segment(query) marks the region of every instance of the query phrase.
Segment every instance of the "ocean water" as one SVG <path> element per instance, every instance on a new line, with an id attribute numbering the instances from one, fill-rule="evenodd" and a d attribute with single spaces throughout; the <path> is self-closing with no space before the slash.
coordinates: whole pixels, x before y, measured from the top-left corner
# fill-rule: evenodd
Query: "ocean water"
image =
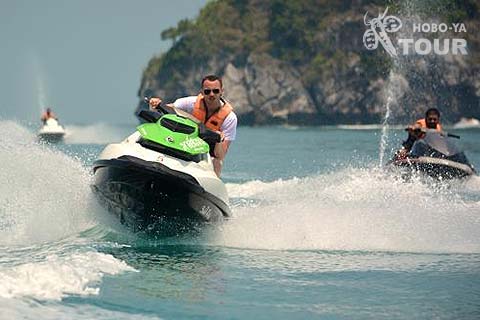
<path id="1" fill-rule="evenodd" d="M 480 179 L 477 175 L 466 181 L 435 183 L 418 178 L 406 183 L 383 171 L 380 161 L 389 158 L 405 133 L 400 130 L 383 130 L 379 128 L 299 128 L 293 127 L 241 128 L 228 156 L 223 174 L 231 200 L 233 219 L 200 235 L 166 239 L 142 237 L 125 231 L 115 218 L 98 205 L 89 188 L 92 182 L 91 165 L 106 143 L 118 141 L 133 130 L 133 126 L 116 126 L 105 124 L 67 126 L 69 133 L 65 143 L 57 146 L 40 145 L 35 142 L 34 130 L 19 122 L 0 120 L 0 319 L 370 319 L 480 319 Z M 480 168 L 480 130 L 458 130 L 461 144 L 473 164 Z"/>

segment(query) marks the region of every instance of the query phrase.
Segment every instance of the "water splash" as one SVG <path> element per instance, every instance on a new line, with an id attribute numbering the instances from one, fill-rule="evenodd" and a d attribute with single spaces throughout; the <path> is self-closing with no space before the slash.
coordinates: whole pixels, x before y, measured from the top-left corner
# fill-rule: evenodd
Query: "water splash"
<path id="1" fill-rule="evenodd" d="M 395 58 L 396 61 L 393 68 L 390 72 L 389 77 L 387 81 L 387 89 L 385 95 L 385 111 L 386 109 L 384 120 L 383 119 L 381 134 L 379 150 L 379 165 L 383 167 L 386 153 L 389 151 L 388 144 L 389 146 L 389 131 L 391 118 L 393 117 L 394 113 L 392 109 L 395 108 L 399 109 L 399 102 L 405 93 L 409 88 L 408 83 L 404 76 L 403 77 L 401 66 L 400 68 L 399 60 Z"/>
<path id="2" fill-rule="evenodd" d="M 389 92 L 387 99 L 385 116 L 382 125 L 380 142 L 379 153 L 379 166 L 383 166 L 384 164 L 384 160 L 385 154 L 388 144 L 387 138 L 388 138 L 389 121 L 390 117 L 390 112 L 392 101 L 392 96 Z"/>
<path id="3" fill-rule="evenodd" d="M 403 95 L 408 87 L 408 84 L 402 75 L 406 71 L 402 67 L 401 57 L 397 55 L 389 55 L 389 59 L 391 59 L 392 65 L 388 78 L 385 93 L 384 91 L 385 113 L 382 126 L 379 149 L 379 166 L 383 166 L 385 156 L 388 146 L 388 139 L 389 127 L 392 115 L 392 107 L 397 106 L 400 99 Z"/>
<path id="4" fill-rule="evenodd" d="M 132 314 L 131 312 L 109 310 L 99 306 L 83 304 L 80 311 L 77 306 L 69 304 L 53 303 L 46 303 L 42 301 L 28 300 L 27 301 L 16 299 L 4 299 L 0 298 L 0 311 L 4 319 L 12 319 L 35 320 L 39 319 L 46 320 L 80 320 L 103 319 L 128 320 L 157 320 L 162 319 L 155 315 Z"/>
<path id="5" fill-rule="evenodd" d="M 2 168 L 0 176 L 0 244 L 21 244 L 36 243 L 58 239 L 91 227 L 94 217 L 92 213 L 96 211 L 96 203 L 93 199 L 89 188 L 91 176 L 81 162 L 46 146 L 36 144 L 36 138 L 31 132 L 14 122 L 8 121 L 0 121 L 0 161 Z"/>
<path id="6" fill-rule="evenodd" d="M 7 318 L 18 318 L 18 313 L 31 315 L 35 308 L 30 304 L 22 308 L 23 301 L 58 301 L 70 295 L 80 296 L 95 295 L 99 293 L 99 284 L 105 275 L 114 275 L 134 269 L 112 255 L 98 252 L 93 242 L 98 241 L 99 237 L 82 236 L 86 231 L 90 231 L 97 223 L 96 212 L 103 212 L 94 200 L 89 187 L 91 176 L 81 162 L 45 145 L 40 145 L 35 142 L 36 138 L 29 130 L 12 121 L 0 121 L 0 161 L 2 168 L 0 176 L 0 300 L 2 305 L 0 313 L 13 316 Z M 52 318 L 66 318 L 57 312 Z M 95 311 L 88 318 L 95 318 Z"/>
<path id="7" fill-rule="evenodd" d="M 392 62 L 390 71 L 385 88 L 385 112 L 379 149 L 379 162 L 381 167 L 384 163 L 385 155 L 389 150 L 388 146 L 389 134 L 389 125 L 398 122 L 398 119 L 412 121 L 421 117 L 426 110 L 425 106 L 432 102 L 436 103 L 437 84 L 444 82 L 442 71 L 431 71 L 434 70 L 444 70 L 448 68 L 451 63 L 444 64 L 447 61 L 453 59 L 451 55 L 439 56 L 434 54 L 426 55 L 419 55 L 415 54 L 407 55 L 399 54 L 395 56 L 389 56 L 390 61 Z M 425 35 L 417 34 L 413 30 L 413 25 L 434 21 L 437 25 L 439 22 L 437 17 L 420 17 L 416 12 L 429 12 L 422 1 L 410 1 L 406 0 L 400 2 L 398 10 L 395 14 L 402 21 L 403 27 L 393 36 L 397 39 L 417 39 Z M 415 114 L 419 107 L 424 107 L 421 114 Z M 437 14 L 434 12 L 429 14 Z"/>
<path id="8" fill-rule="evenodd" d="M 36 54 L 32 56 L 32 68 L 35 79 L 35 89 L 37 101 L 38 114 L 41 114 L 49 105 L 48 101 L 49 101 L 47 92 L 46 81 L 46 73 L 42 66 L 40 62 L 40 58 Z"/>
<path id="9" fill-rule="evenodd" d="M 114 126 L 106 123 L 96 123 L 89 125 L 69 125 L 66 129 L 67 134 L 65 138 L 65 142 L 71 144 L 104 144 L 118 142 L 122 140 L 134 131 L 135 125 L 127 125 L 120 127 L 118 125 Z"/>
<path id="10" fill-rule="evenodd" d="M 480 216 L 476 213 L 480 212 L 480 190 L 475 183 L 461 182 L 426 186 L 420 178 L 409 183 L 391 176 L 378 168 L 360 169 L 351 168 L 328 174 L 306 178 L 265 183 L 254 181 L 239 185 L 233 184 L 227 186 L 231 197 L 244 198 L 243 202 L 237 200 L 237 206 L 234 210 L 235 218 L 224 225 L 222 231 L 216 240 L 216 244 L 244 248 L 291 250 L 352 250 L 412 252 L 480 252 Z M 462 193 L 466 185 L 470 189 L 468 193 Z"/>
<path id="11" fill-rule="evenodd" d="M 55 253 L 53 254 L 49 253 L 39 261 L 34 261 L 25 263 L 7 268 L 0 267 L 0 279 L 2 279 L 2 285 L 0 288 L 0 297 L 7 298 L 14 298 L 27 296 L 42 300 L 60 300 L 64 297 L 71 294 L 80 295 L 97 295 L 99 292 L 99 288 L 93 285 L 98 283 L 105 274 L 110 275 L 114 275 L 124 271 L 134 271 L 134 269 L 128 266 L 125 262 L 118 260 L 110 255 L 91 251 L 89 252 Z M 8 254 L 18 254 L 13 251 Z"/>

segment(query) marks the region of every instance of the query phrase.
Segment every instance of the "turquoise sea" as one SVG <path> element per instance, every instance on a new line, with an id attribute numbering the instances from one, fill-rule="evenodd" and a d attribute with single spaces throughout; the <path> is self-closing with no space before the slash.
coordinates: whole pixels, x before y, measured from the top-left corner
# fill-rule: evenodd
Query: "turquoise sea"
<path id="1" fill-rule="evenodd" d="M 241 128 L 228 156 L 223 174 L 231 200 L 233 219 L 200 235 L 174 238 L 148 238 L 130 233 L 98 205 L 90 189 L 92 181 L 91 164 L 106 144 L 120 140 L 134 129 L 134 125 L 66 125 L 69 134 L 64 144 L 53 146 L 36 144 L 33 127 L 14 121 L 0 120 L 0 319 L 382 319 L 480 319 L 480 178 L 476 176 L 466 181 L 432 183 L 418 178 L 407 183 L 385 172 L 382 167 L 404 136 L 404 132 L 396 129 L 327 127 L 313 128 L 281 127 Z M 473 165 L 480 167 L 480 129 L 451 131 L 461 136 L 460 142 Z"/>

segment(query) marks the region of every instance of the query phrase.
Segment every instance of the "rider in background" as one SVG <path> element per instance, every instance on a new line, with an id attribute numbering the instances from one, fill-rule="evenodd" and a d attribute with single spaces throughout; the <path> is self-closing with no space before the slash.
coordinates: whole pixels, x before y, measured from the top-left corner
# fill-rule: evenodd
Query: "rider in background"
<path id="1" fill-rule="evenodd" d="M 407 127 L 408 134 L 408 138 L 402 144 L 402 148 L 396 153 L 395 158 L 398 159 L 405 158 L 412 147 L 415 141 L 422 138 L 425 134 L 421 129 L 433 129 L 438 131 L 442 131 L 442 127 L 440 123 L 440 113 L 438 109 L 434 108 L 429 108 L 425 114 L 425 118 L 417 120 L 414 124 Z"/>
<path id="2" fill-rule="evenodd" d="M 41 121 L 45 124 L 47 120 L 51 118 L 56 119 L 57 119 L 56 115 L 51 111 L 51 108 L 47 108 L 45 112 L 43 113 L 41 117 Z"/>

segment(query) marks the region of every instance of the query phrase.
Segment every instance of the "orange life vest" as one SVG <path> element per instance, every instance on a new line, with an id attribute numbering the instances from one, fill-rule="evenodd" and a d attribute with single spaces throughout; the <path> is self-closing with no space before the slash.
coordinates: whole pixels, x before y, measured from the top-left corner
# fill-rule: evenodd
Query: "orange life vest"
<path id="1" fill-rule="evenodd" d="M 416 121 L 416 124 L 420 125 L 423 128 L 427 128 L 426 122 L 425 118 L 421 119 L 420 119 Z M 442 125 L 441 127 L 440 123 L 437 123 L 435 130 L 438 131 L 442 131 Z"/>
<path id="2" fill-rule="evenodd" d="M 193 116 L 205 124 L 208 129 L 216 131 L 220 131 L 220 129 L 224 121 L 233 109 L 231 105 L 227 102 L 216 111 L 207 119 L 206 117 L 207 111 L 204 100 L 204 96 L 201 94 L 199 94 L 195 103 L 192 114 Z"/>
<path id="3" fill-rule="evenodd" d="M 41 120 L 45 121 L 51 118 L 57 119 L 56 118 L 56 117 L 54 113 L 53 112 L 47 113 L 49 112 L 44 112 L 41 117 Z"/>

